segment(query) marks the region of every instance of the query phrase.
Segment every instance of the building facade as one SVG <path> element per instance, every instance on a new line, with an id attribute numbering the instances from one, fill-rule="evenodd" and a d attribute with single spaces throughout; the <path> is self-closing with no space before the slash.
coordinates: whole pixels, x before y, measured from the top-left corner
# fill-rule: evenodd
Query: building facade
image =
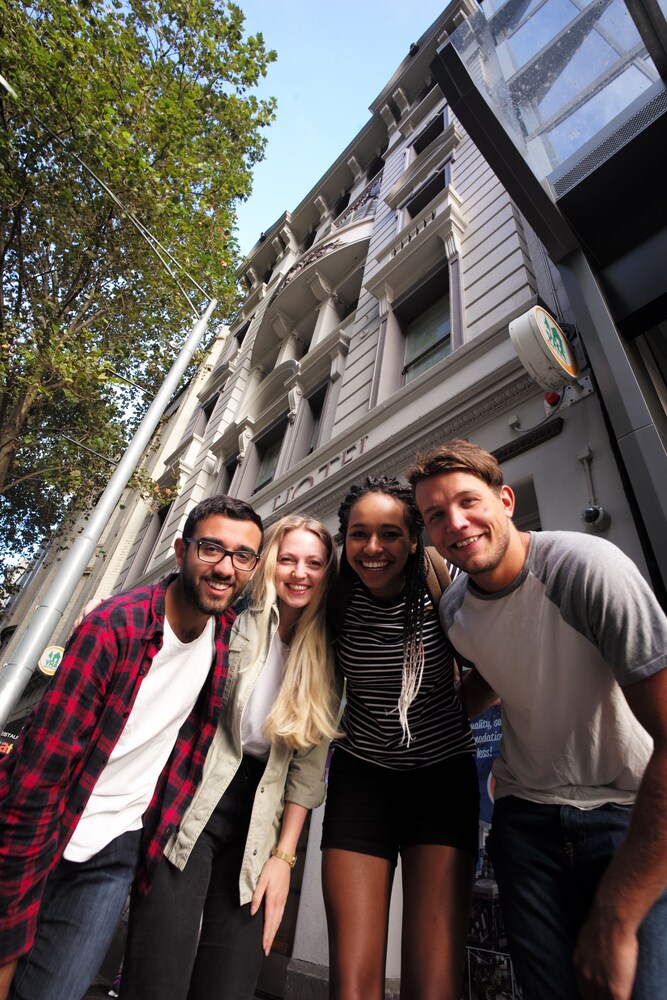
<path id="1" fill-rule="evenodd" d="M 536 233 L 451 110 L 430 68 L 440 45 L 478 6 L 470 0 L 454 0 L 419 40 L 406 46 L 406 57 L 371 106 L 368 122 L 299 205 L 268 226 L 237 273 L 245 295 L 237 317 L 217 338 L 196 378 L 173 404 L 145 466 L 164 489 L 174 489 L 174 500 L 156 511 L 130 490 L 113 519 L 53 641 L 62 641 L 86 600 L 158 578 L 173 568 L 173 540 L 183 526 L 188 509 L 205 497 L 221 491 L 250 501 L 267 523 L 291 511 L 308 511 L 337 531 L 337 509 L 350 484 L 369 474 L 404 475 L 416 451 L 451 437 L 466 437 L 496 453 L 517 496 L 517 521 L 522 528 L 598 530 L 628 553 L 649 578 L 646 536 L 628 499 L 600 397 L 578 336 L 576 318 L 560 273 Z M 268 960 L 261 985 L 267 996 L 326 996 L 327 944 L 319 878 L 320 811 L 315 811 L 304 843 L 293 897 L 275 954 Z M 578 366 L 577 375 L 548 390 L 530 375 L 513 346 L 509 325 L 538 305 L 568 334 Z M 56 567 L 52 551 L 34 569 L 5 620 L 5 656 L 22 632 L 39 590 L 49 582 Z M 396 878 L 387 971 L 389 992 L 400 977 L 400 878 Z M 16 713 L 18 719 L 40 692 L 36 680 Z M 605 517 L 587 525 L 581 515 L 592 506 L 603 509 Z"/>

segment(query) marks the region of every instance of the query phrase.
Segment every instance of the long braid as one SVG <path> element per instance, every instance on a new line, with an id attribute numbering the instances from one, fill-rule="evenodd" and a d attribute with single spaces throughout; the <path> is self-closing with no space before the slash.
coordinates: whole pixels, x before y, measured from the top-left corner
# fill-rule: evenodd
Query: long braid
<path id="1" fill-rule="evenodd" d="M 362 484 L 351 487 L 341 505 L 338 512 L 341 533 L 344 541 L 352 508 L 363 497 L 372 493 L 382 493 L 395 499 L 404 505 L 406 526 L 410 534 L 418 540 L 415 552 L 408 557 L 406 568 L 404 610 L 404 647 L 401 691 L 399 697 L 397 708 L 405 742 L 409 747 L 411 739 L 408 717 L 408 711 L 421 686 L 424 666 L 423 626 L 426 595 L 426 574 L 425 557 L 422 533 L 424 525 L 421 515 L 415 503 L 412 488 L 392 477 L 376 477 L 368 476 Z M 341 574 L 349 578 L 354 572 L 349 565 L 344 545 L 341 560 Z"/>

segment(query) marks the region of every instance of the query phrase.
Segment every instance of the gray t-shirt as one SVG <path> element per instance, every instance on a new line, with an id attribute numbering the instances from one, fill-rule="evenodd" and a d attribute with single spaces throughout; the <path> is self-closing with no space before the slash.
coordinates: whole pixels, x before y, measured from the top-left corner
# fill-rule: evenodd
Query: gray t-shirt
<path id="1" fill-rule="evenodd" d="M 440 617 L 455 649 L 475 666 L 501 699 L 503 733 L 499 756 L 494 764 L 497 797 L 512 794 L 537 802 L 592 808 L 607 802 L 632 804 L 652 749 L 651 739 L 630 710 L 619 685 L 630 685 L 667 666 L 667 619 L 639 570 L 617 547 L 596 537 L 570 532 L 533 532 L 525 564 L 518 578 L 504 590 L 490 594 L 480 592 L 463 573 L 441 597 Z"/>

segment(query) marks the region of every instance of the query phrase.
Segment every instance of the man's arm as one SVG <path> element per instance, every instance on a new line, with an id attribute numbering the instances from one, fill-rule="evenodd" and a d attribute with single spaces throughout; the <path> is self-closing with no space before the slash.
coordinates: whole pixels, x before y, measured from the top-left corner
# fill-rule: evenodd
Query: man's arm
<path id="1" fill-rule="evenodd" d="M 498 696 L 488 683 L 475 668 L 472 667 L 465 672 L 462 683 L 463 703 L 470 719 L 475 718 L 493 705 L 499 702 Z"/>
<path id="2" fill-rule="evenodd" d="M 654 740 L 654 749 L 639 790 L 626 839 L 600 882 L 590 914 L 580 934 L 574 957 L 575 968 L 583 998 L 587 1000 L 630 1000 L 638 956 L 637 931 L 644 917 L 667 886 L 667 668 L 648 678 L 622 688 L 632 712 Z"/>

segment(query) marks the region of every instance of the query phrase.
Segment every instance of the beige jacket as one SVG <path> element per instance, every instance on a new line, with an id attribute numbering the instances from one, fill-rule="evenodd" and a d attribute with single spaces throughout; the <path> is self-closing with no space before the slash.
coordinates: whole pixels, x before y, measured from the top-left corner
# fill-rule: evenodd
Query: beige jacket
<path id="1" fill-rule="evenodd" d="M 171 837 L 165 850 L 166 857 L 182 871 L 196 841 L 235 774 L 242 758 L 241 721 L 243 710 L 261 672 L 278 624 L 278 609 L 272 608 L 271 627 L 262 656 L 252 670 L 247 670 L 257 639 L 257 614 L 252 610 L 245 611 L 236 620 L 232 628 L 229 645 L 229 672 L 225 687 L 219 724 L 205 762 L 202 780 L 176 834 Z M 262 868 L 278 841 L 285 801 L 290 801 L 309 809 L 320 805 L 325 796 L 324 771 L 329 741 L 304 751 L 293 751 L 281 741 L 273 741 L 265 771 L 256 792 L 240 874 L 239 888 L 241 905 L 250 902 Z"/>

